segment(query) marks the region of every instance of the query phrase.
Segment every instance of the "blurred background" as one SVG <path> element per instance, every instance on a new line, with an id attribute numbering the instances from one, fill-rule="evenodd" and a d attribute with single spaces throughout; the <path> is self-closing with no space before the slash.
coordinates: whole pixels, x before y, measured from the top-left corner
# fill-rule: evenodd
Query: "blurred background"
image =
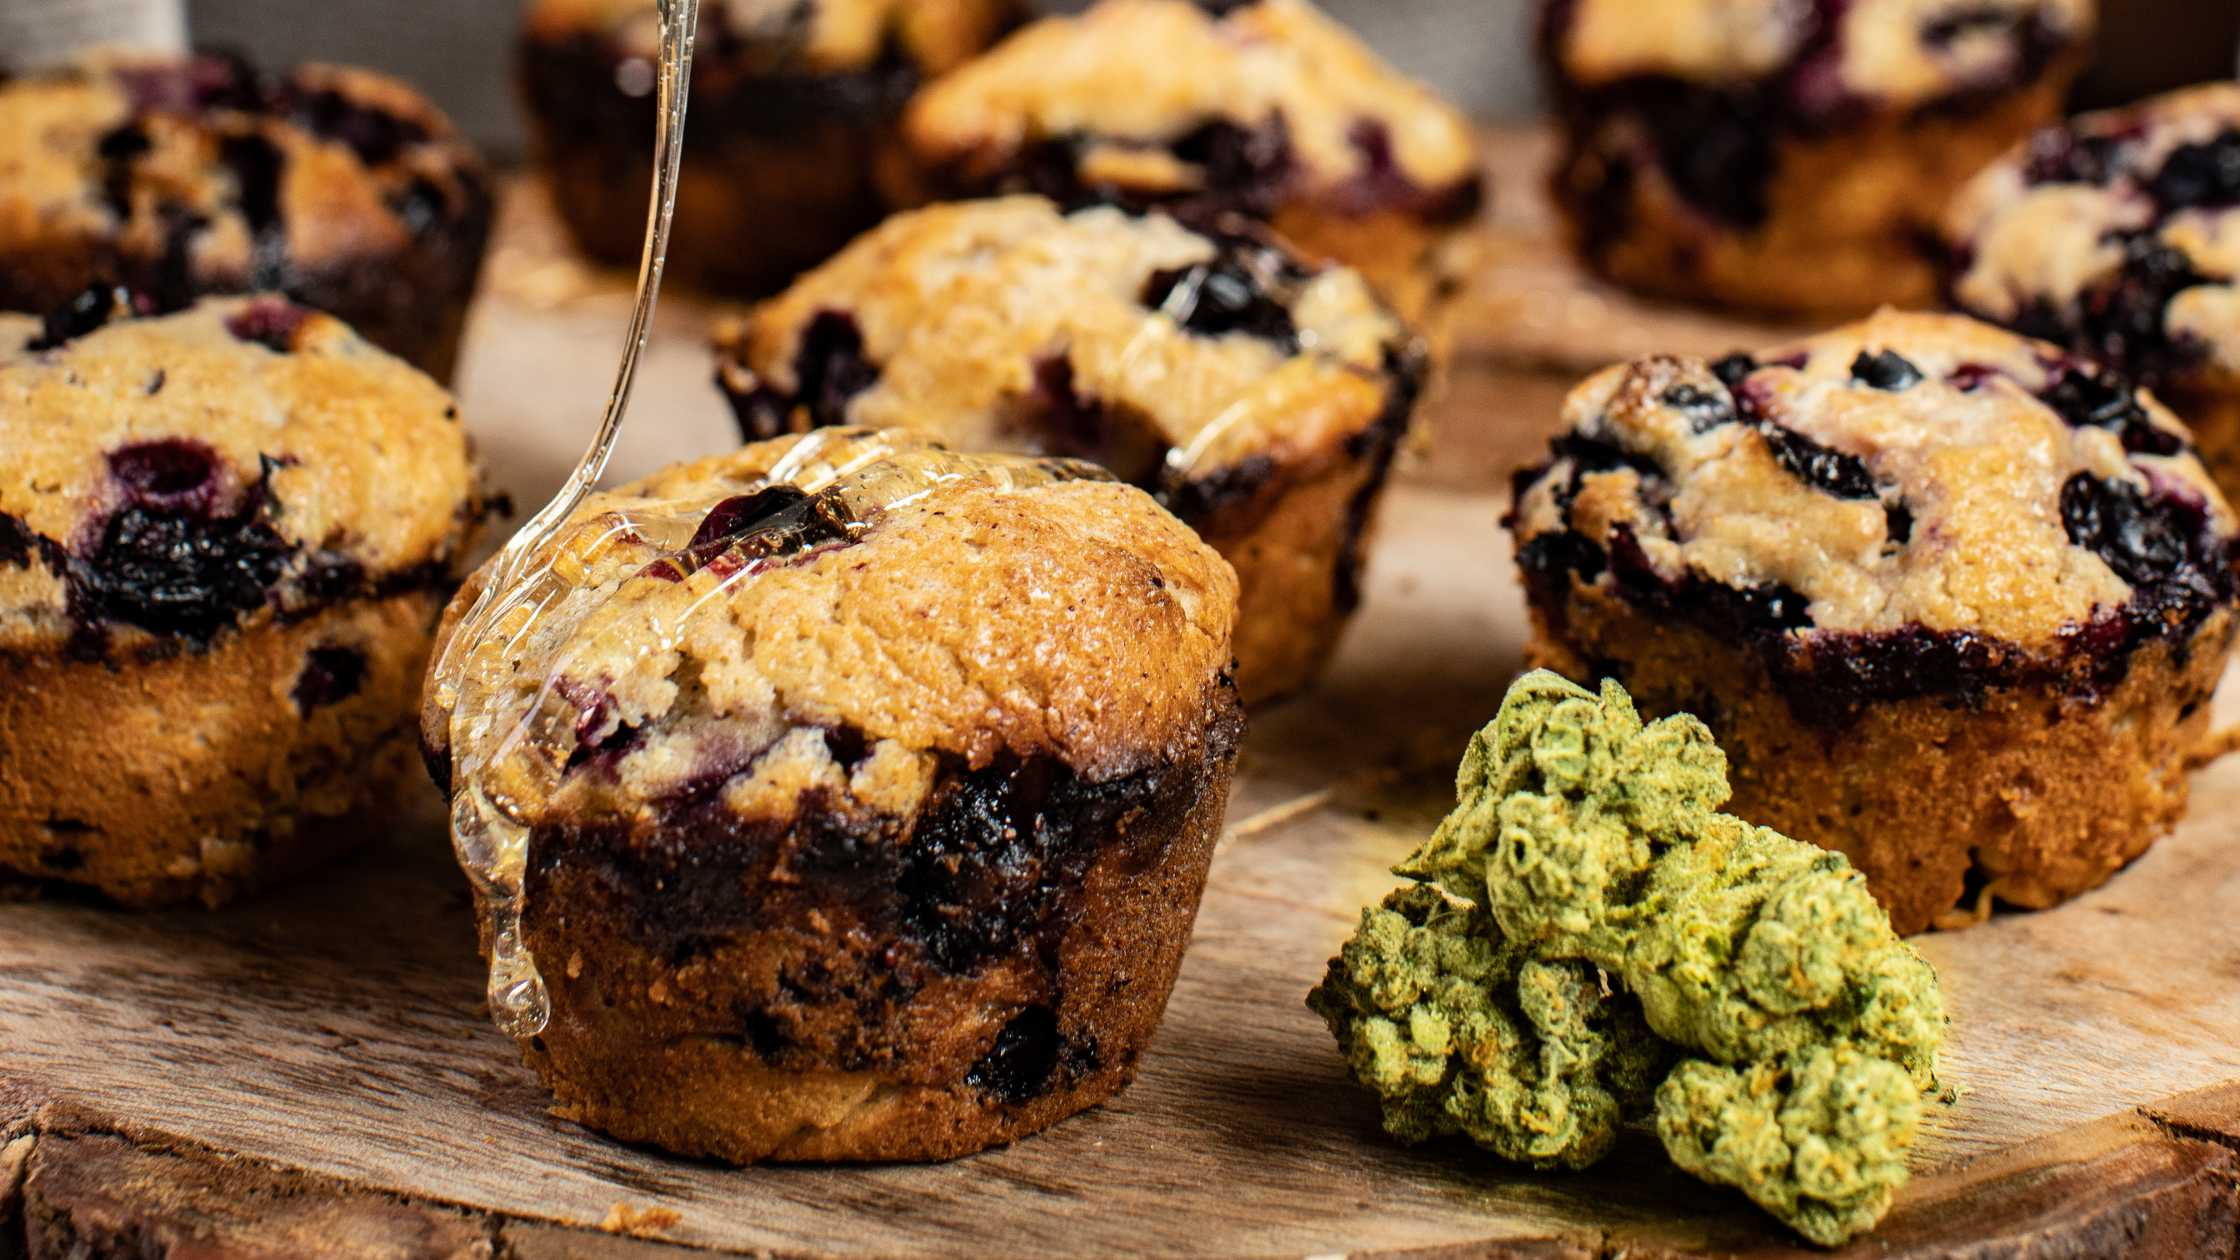
<path id="1" fill-rule="evenodd" d="M 521 156 L 525 144 L 509 77 L 513 31 L 521 5 L 513 0 L 273 0 L 188 0 L 191 35 L 196 42 L 237 46 L 268 65 L 310 58 L 357 63 L 399 74 L 426 89 L 487 152 L 501 161 Z M 1321 0 L 1322 7 L 1353 27 L 1405 71 L 1430 81 L 1472 112 L 1492 119 L 1531 114 L 1540 102 L 1530 51 L 1531 0 Z M 2102 0 L 2103 30 L 2099 63 L 2077 88 L 2080 107 L 2120 103 L 2156 90 L 2233 74 L 2240 51 L 2240 0 Z M 1042 0 L 1049 12 L 1084 8 L 1084 0 Z"/>

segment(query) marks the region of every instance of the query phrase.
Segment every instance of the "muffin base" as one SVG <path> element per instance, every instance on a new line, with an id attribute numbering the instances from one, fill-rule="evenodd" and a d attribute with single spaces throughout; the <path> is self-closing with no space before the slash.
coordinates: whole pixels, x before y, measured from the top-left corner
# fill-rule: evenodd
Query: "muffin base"
<path id="1" fill-rule="evenodd" d="M 1113 1096 L 1131 1081 L 1177 975 L 1225 808 L 1242 714 L 1226 689 L 1195 764 L 1162 766 L 1150 791 L 1075 840 L 1090 856 L 1071 874 L 1040 867 L 1033 893 L 1049 898 L 1040 915 L 982 954 L 942 963 L 900 910 L 912 845 L 812 813 L 760 828 L 604 837 L 544 826 L 533 832 L 526 932 L 553 1001 L 547 1029 L 521 1042 L 525 1060 L 556 1094 L 559 1114 L 622 1139 L 742 1164 L 759 1161 L 941 1160 L 1012 1141 Z M 834 865 L 813 855 L 845 832 L 849 859 Z M 1122 788 L 1087 786 L 1091 799 Z"/>
<path id="2" fill-rule="evenodd" d="M 1848 855 L 1902 934 L 1972 925 L 1987 915 L 1993 899 L 2023 908 L 2046 908 L 2098 886 L 2174 826 L 2186 808 L 2192 759 L 2208 735 L 2209 700 L 2223 671 L 2236 629 L 2231 610 L 2219 610 L 2185 642 L 2155 641 L 2136 650 L 2121 681 L 2094 698 L 2080 698 L 2056 679 L 2029 680 L 1966 701 L 1946 693 L 1865 705 L 1849 724 L 1809 723 L 1783 697 L 1757 650 L 1642 613 L 1616 595 L 1575 581 L 1559 607 L 1534 591 L 1534 634 L 1525 659 L 1587 684 L 1604 674 L 1619 678 L 1648 717 L 1688 711 L 1705 720 L 1729 758 L 1734 797 L 1724 808 L 1740 817 Z"/>
<path id="3" fill-rule="evenodd" d="M 1235 569 L 1240 584 L 1239 615 L 1233 640 L 1239 696 L 1249 708 L 1310 687 L 1326 666 L 1360 600 L 1360 580 L 1389 469 L 1405 425 L 1405 409 L 1400 420 L 1364 432 L 1345 450 L 1283 471 L 1281 483 L 1265 485 L 1238 503 L 1183 517 Z"/>
<path id="4" fill-rule="evenodd" d="M 694 122 L 680 169 L 667 275 L 697 288 L 748 297 L 768 296 L 878 222 L 885 208 L 874 184 L 874 169 L 896 142 L 898 112 L 919 79 L 914 66 L 891 59 L 827 78 L 739 80 L 725 94 L 704 86 L 694 93 Z M 655 107 L 652 98 L 623 98 L 615 87 L 612 57 L 602 45 L 590 43 L 530 44 L 524 52 L 523 84 L 530 107 L 537 161 L 551 182 L 554 203 L 584 254 L 609 266 L 635 267 L 643 250 Z"/>
<path id="5" fill-rule="evenodd" d="M 1948 201 L 1960 184 L 2039 126 L 2058 118 L 2067 85 L 2083 62 L 2078 54 L 2063 54 L 2028 86 L 2009 90 L 1976 109 L 1937 108 L 1872 114 L 1825 136 L 1785 135 L 1776 141 L 1763 222 L 1750 228 L 1723 221 L 1686 202 L 1647 154 L 1654 151 L 1643 124 L 1626 109 L 1573 108 L 1567 149 L 1551 176 L 1555 200 L 1567 220 L 1574 249 L 1593 271 L 1629 289 L 1665 297 L 1782 315 L 1845 316 L 1888 305 L 1920 309 L 1937 303 L 1940 268 L 1930 242 Z"/>
<path id="6" fill-rule="evenodd" d="M 77 660 L 61 653 L 0 653 L 0 870 L 26 892 L 47 884 L 81 886 L 135 909 L 195 902 L 214 907 L 319 865 L 375 837 L 389 824 L 418 771 L 415 709 L 443 599 L 431 591 L 341 603 L 286 625 L 263 618 L 203 651 L 146 659 Z M 319 690 L 339 690 L 335 670 L 357 661 L 356 689 L 322 704 Z"/>

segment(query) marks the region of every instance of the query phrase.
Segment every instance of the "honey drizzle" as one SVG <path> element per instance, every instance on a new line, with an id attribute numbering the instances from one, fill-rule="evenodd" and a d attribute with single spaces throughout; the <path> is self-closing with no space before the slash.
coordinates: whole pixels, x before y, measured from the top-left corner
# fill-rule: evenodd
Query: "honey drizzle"
<path id="1" fill-rule="evenodd" d="M 489 582 L 456 629 L 435 669 L 437 703 L 449 714 L 454 793 L 451 827 L 455 852 L 488 909 L 492 934 L 489 1005 L 494 1022 L 516 1038 L 537 1035 L 549 1021 L 549 997 L 520 932 L 528 834 L 516 803 L 488 798 L 479 780 L 475 743 L 461 724 L 476 717 L 477 706 L 465 706 L 470 654 L 498 629 L 517 642 L 548 609 L 554 594 L 549 566 L 531 573 L 532 558 L 555 536 L 602 475 L 612 451 L 646 344 L 665 266 L 681 156 L 699 0 L 658 0 L 661 46 L 656 148 L 659 154 L 628 342 L 596 436 L 561 490 L 506 545 L 492 563 Z"/>

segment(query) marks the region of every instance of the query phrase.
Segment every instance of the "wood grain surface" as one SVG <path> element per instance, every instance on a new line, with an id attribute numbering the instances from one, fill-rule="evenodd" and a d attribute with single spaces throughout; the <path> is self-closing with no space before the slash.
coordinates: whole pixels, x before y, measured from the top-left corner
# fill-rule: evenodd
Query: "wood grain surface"
<path id="1" fill-rule="evenodd" d="M 433 791 L 418 792 L 408 826 L 342 866 L 223 911 L 129 916 L 61 899 L 0 909 L 0 1256 L 660 1257 L 683 1246 L 769 1256 L 1579 1257 L 1812 1254 L 1741 1198 L 1675 1172 L 1648 1131 L 1628 1131 L 1613 1157 L 1583 1174 L 1526 1173 L 1455 1141 L 1403 1150 L 1380 1133 L 1373 1099 L 1347 1084 L 1330 1038 L 1301 1002 L 1360 909 L 1395 882 L 1387 873 L 1447 808 L 1455 759 L 1517 669 L 1524 624 L 1500 513 L 1495 451 L 1529 449 L 1553 422 L 1527 395 L 1471 381 L 1493 355 L 1482 342 L 1445 398 L 1434 445 L 1391 496 L 1361 616 L 1323 687 L 1255 717 L 1191 951 L 1141 1078 L 1120 1099 L 1016 1145 L 940 1166 L 730 1168 L 616 1143 L 547 1114 L 548 1098 L 485 1018 L 466 887 L 450 860 Z M 1968 1091 L 1929 1121 L 1912 1183 L 1883 1227 L 1842 1254 L 1865 1256 L 2232 1256 L 2240 1086 L 2240 763 L 2203 771 L 2188 822 L 2105 888 L 2058 909 L 1920 941 L 1943 975 L 1955 1019 L 1945 1065 Z M 498 260 L 461 375 L 463 405 L 501 481 L 529 506 L 557 479 L 590 429 L 624 318 L 608 277 L 574 274 L 528 246 Z M 712 306 L 681 300 L 665 311 L 618 476 L 732 442 L 700 345 Z"/>

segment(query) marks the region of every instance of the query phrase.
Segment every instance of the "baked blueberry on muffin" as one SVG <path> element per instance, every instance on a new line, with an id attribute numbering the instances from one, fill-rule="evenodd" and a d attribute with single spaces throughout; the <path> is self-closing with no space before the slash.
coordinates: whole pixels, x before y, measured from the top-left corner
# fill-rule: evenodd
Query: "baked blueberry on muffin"
<path id="1" fill-rule="evenodd" d="M 1423 85 L 1398 75 L 1349 33 L 1302 0 L 1195 5 L 1183 0 L 1104 0 L 1081 16 L 1045 18 L 919 94 L 903 124 L 914 177 L 893 190 L 901 202 L 1034 191 L 1071 208 L 1101 202 L 1138 210 L 1157 205 L 1194 223 L 1224 212 L 1264 219 L 1311 257 L 1327 257 L 1361 271 L 1412 325 L 1431 327 L 1438 307 L 1459 285 L 1480 190 L 1472 133 L 1464 117 Z"/>
<path id="2" fill-rule="evenodd" d="M 1020 0 L 712 0 L 703 7 L 695 53 L 689 117 L 669 262 L 670 274 L 707 288 L 757 296 L 773 291 L 877 221 L 882 210 L 874 169 L 893 145 L 896 119 L 919 84 L 981 51 L 1020 19 Z M 538 161 L 550 175 L 558 208 L 587 254 L 611 265 L 636 267 L 643 246 L 657 104 L 658 18 L 655 0 L 538 0 L 528 8 L 521 65 Z"/>
<path id="3" fill-rule="evenodd" d="M 2240 85 L 2220 82 L 2169 94 L 2126 109 L 2089 114 L 2040 132 L 1971 181 L 1955 201 L 1947 222 L 1955 254 L 1951 298 L 1962 310 L 2099 359 L 2155 391 L 2195 433 L 2203 457 L 2229 498 L 2240 489 Z"/>
<path id="4" fill-rule="evenodd" d="M 1159 1019 L 1186 944 L 1226 799 L 1242 717 L 1228 674 L 1236 583 L 1226 563 L 1142 493 L 1074 461 L 952 454 L 918 433 L 831 429 L 683 464 L 586 502 L 499 600 L 483 635 L 448 646 L 425 709 L 426 751 L 454 799 L 454 835 L 477 889 L 496 1012 L 572 1118 L 621 1138 L 734 1161 L 944 1159 L 1032 1133 L 1124 1088 Z M 456 628 L 486 571 L 455 602 L 447 634 Z"/>
<path id="5" fill-rule="evenodd" d="M 1361 561 L 1387 470 L 1409 418 L 1423 368 L 1403 329 L 1351 270 L 1308 267 L 1250 221 L 1233 217 L 1197 232 L 1160 213 L 1138 218 L 1106 206 L 1066 214 L 1037 197 L 940 205 L 895 216 L 739 324 L 719 330 L 719 377 L 750 440 L 832 423 L 925 428 L 962 450 L 1002 450 L 1090 459 L 1154 495 L 1235 565 L 1243 594 L 1236 644 L 1239 689 L 1248 705 L 1305 685 L 1321 670 L 1359 599 Z"/>
<path id="6" fill-rule="evenodd" d="M 451 371 L 490 220 L 490 199 L 482 163 L 435 107 L 401 82 L 363 70 L 320 64 L 267 75 L 237 59 L 203 56 L 177 59 L 135 54 L 90 60 L 65 73 L 0 83 L 0 308 L 44 315 L 93 286 L 124 286 L 164 311 L 181 310 L 205 294 L 275 291 L 338 317 L 372 341 L 441 379 Z"/>
<path id="7" fill-rule="evenodd" d="M 1935 250 L 1925 248 L 1953 190 L 2007 147 L 2059 113 L 2063 92 L 2089 55 L 2093 0 L 1980 0 L 1962 5 L 1901 0 L 1544 0 L 1540 40 L 1564 135 L 1552 185 L 1579 254 L 1592 269 L 1628 287 L 1678 298 L 1781 312 L 1864 311 L 1878 304 L 1927 305 L 1937 297 Z"/>
<path id="8" fill-rule="evenodd" d="M 386 823 L 414 771 L 416 700 L 440 610 L 481 513 L 476 474 L 452 399 L 426 376 L 364 342 L 338 321 L 272 297 L 205 300 L 182 314 L 138 319 L 90 297 L 57 320 L 0 315 L 0 580 L 0 870 L 9 879 L 83 885 L 131 907 L 237 897 L 367 839 Z"/>
<path id="9" fill-rule="evenodd" d="M 1884 314 L 1777 351 L 1710 362 L 1658 356 L 1603 370 L 1572 392 L 1550 459 L 1519 476 L 1511 526 L 1536 626 L 1529 657 L 1576 679 L 1615 676 L 1651 711 L 1702 717 L 1732 759 L 1735 814 L 1849 855 L 1902 932 L 1974 922 L 1995 900 L 2038 909 L 2098 885 L 2177 820 L 2233 634 L 2235 517 L 2169 412 L 2101 366 L 1961 316 Z"/>

